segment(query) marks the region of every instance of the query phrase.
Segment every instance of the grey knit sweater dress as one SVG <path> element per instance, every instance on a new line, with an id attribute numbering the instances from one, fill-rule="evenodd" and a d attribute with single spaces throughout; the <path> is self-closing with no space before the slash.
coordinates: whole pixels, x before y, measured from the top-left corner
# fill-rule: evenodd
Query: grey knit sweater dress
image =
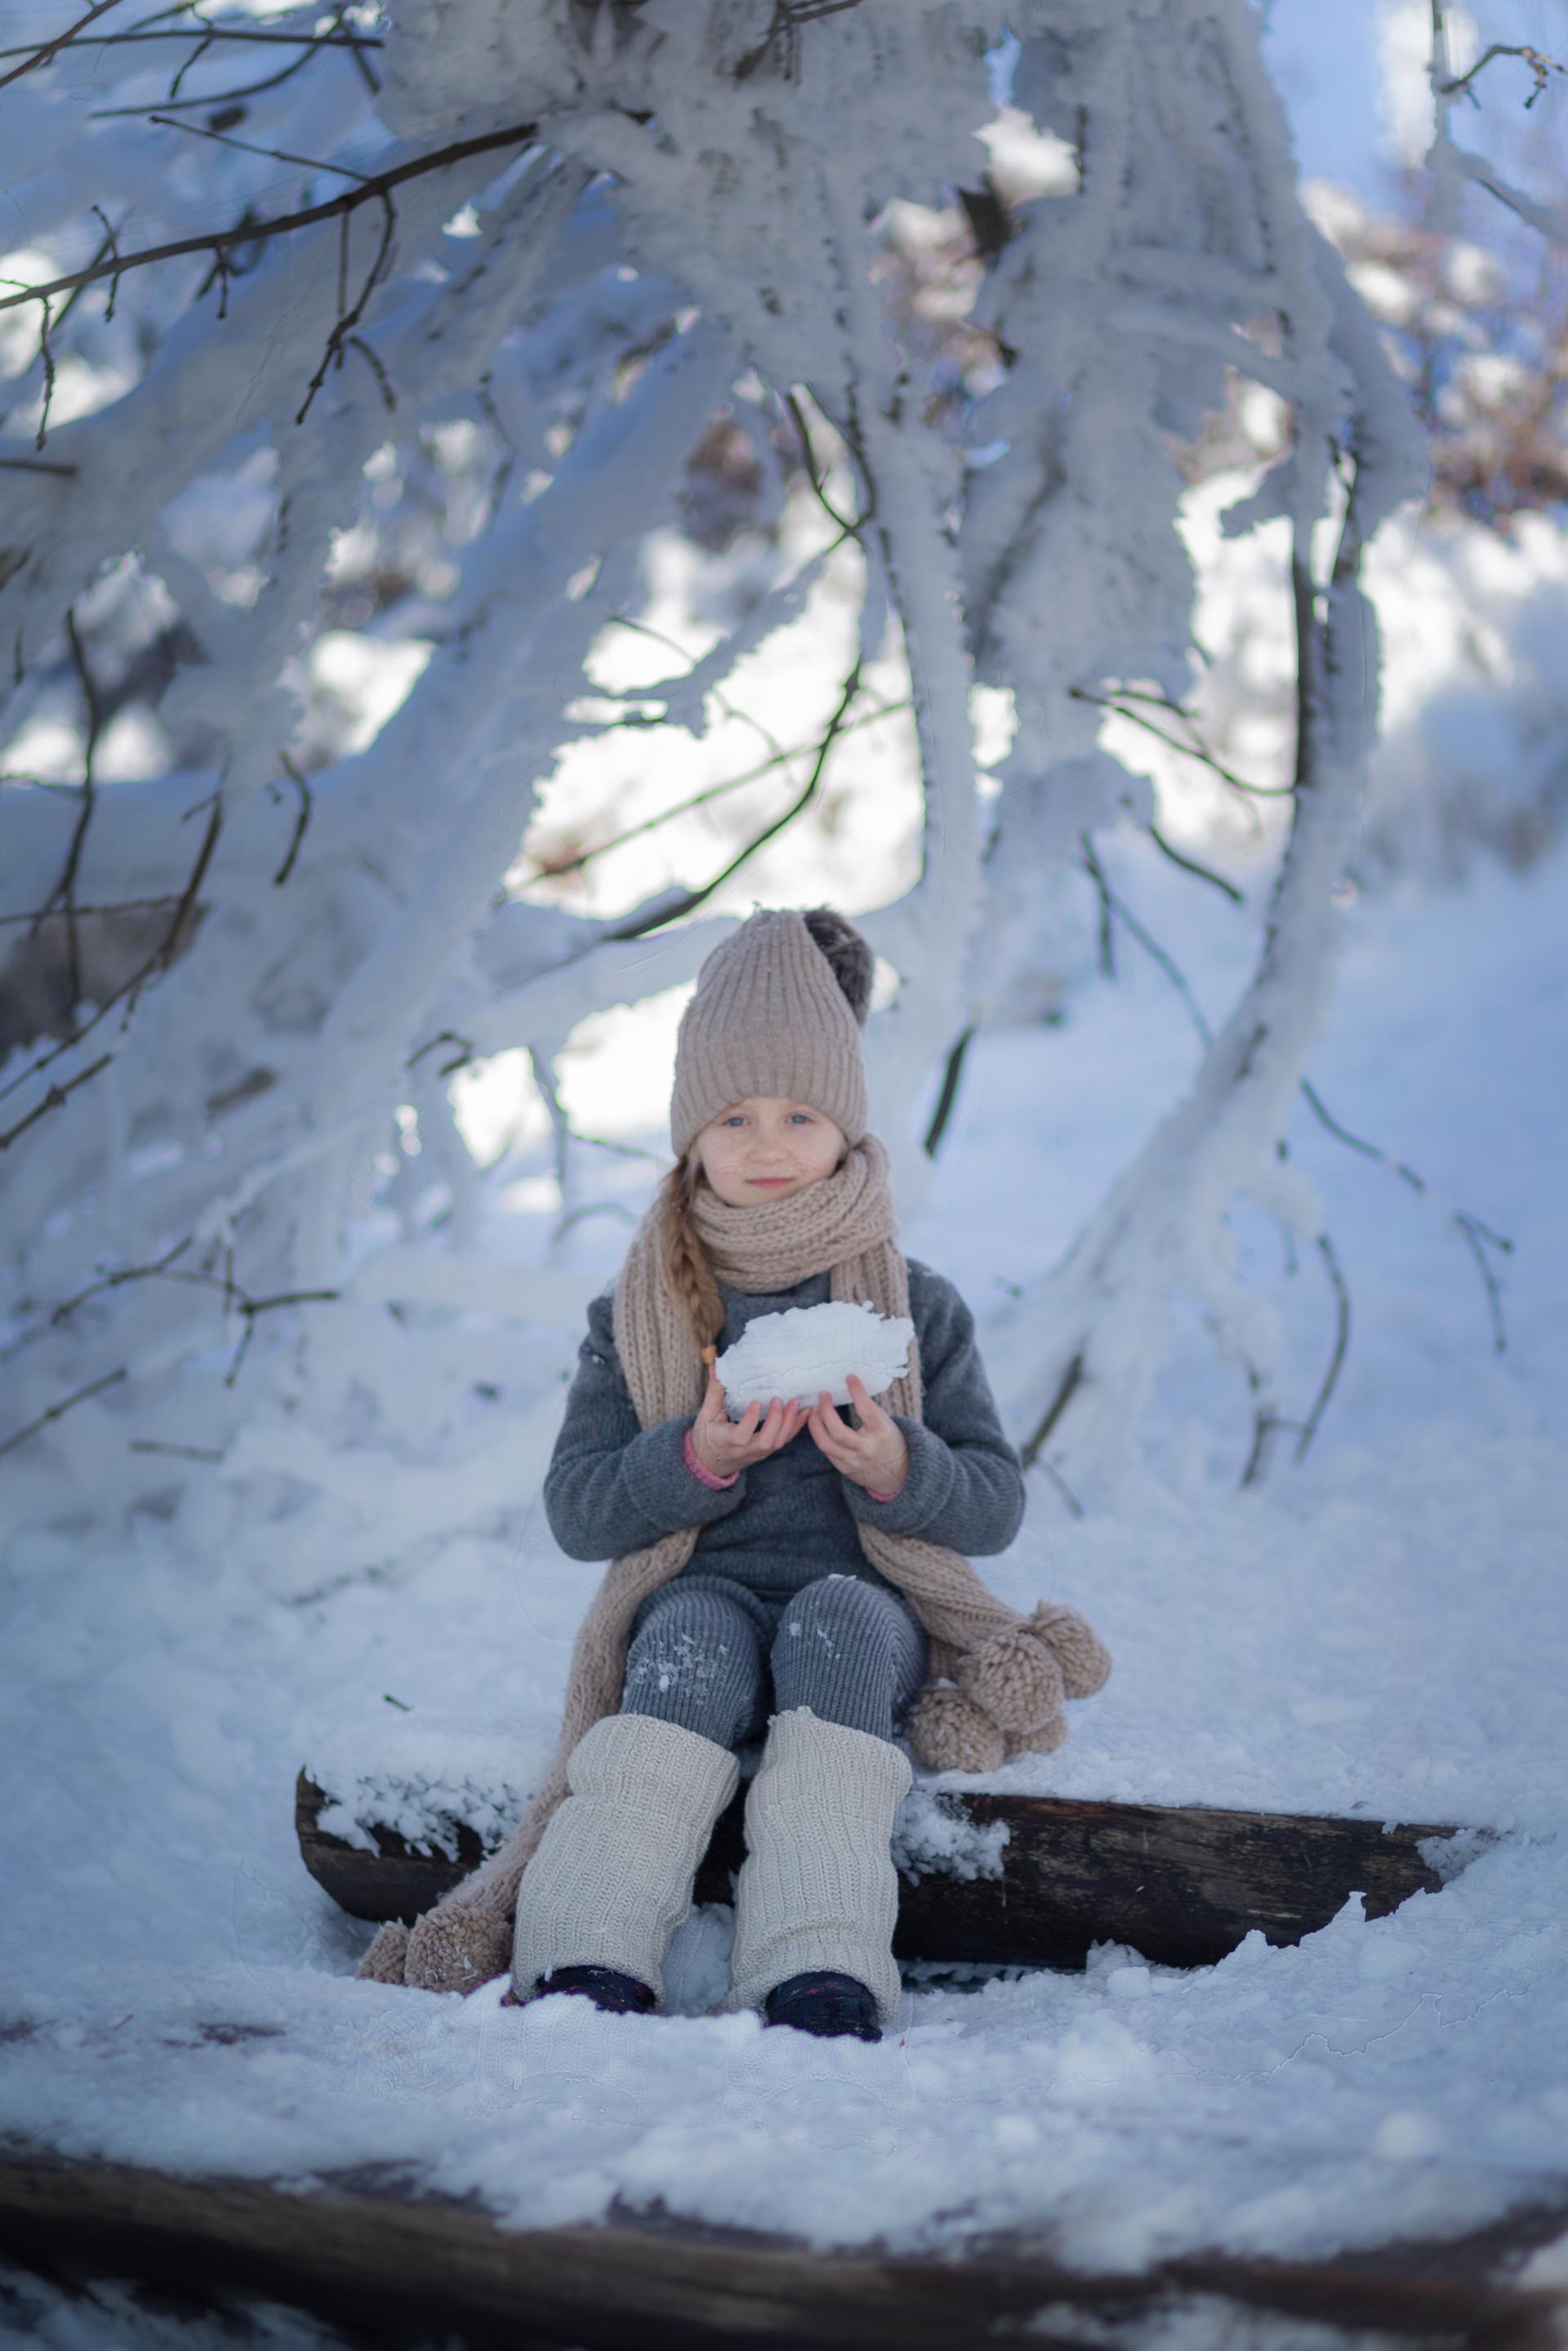
<path id="1" fill-rule="evenodd" d="M 965 1302 L 945 1276 L 909 1259 L 910 1312 L 916 1326 L 924 1389 L 923 1423 L 894 1416 L 909 1447 L 909 1475 L 896 1498 L 880 1503 L 831 1466 L 806 1431 L 718 1491 L 702 1483 L 684 1458 L 692 1415 L 642 1430 L 614 1343 L 612 1292 L 595 1300 L 543 1492 L 556 1541 L 570 1558 L 600 1562 L 643 1547 L 680 1528 L 700 1529 L 688 1565 L 643 1602 L 632 1626 L 622 1710 L 661 1715 L 735 1749 L 761 1734 L 770 1710 L 809 1704 L 818 1715 L 889 1739 L 928 1672 L 927 1635 L 901 1593 L 865 1557 L 856 1522 L 986 1556 L 1006 1550 L 1020 1526 L 1026 1493 L 1018 1456 L 1002 1431 Z M 722 1345 L 733 1344 L 754 1317 L 827 1301 L 831 1279 L 826 1270 L 779 1293 L 720 1292 L 727 1314 Z"/>

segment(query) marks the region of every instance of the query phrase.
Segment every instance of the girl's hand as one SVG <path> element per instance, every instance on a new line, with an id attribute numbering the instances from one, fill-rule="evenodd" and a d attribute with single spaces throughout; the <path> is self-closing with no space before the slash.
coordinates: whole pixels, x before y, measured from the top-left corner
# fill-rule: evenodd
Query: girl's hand
<path id="1" fill-rule="evenodd" d="M 796 1437 L 807 1420 L 807 1408 L 793 1400 L 787 1404 L 774 1396 L 764 1414 L 757 1402 L 748 1405 L 739 1423 L 731 1423 L 727 1416 L 725 1393 L 715 1368 L 710 1365 L 708 1388 L 690 1434 L 693 1448 L 699 1460 L 714 1476 L 727 1478 L 779 1450 Z"/>
<path id="2" fill-rule="evenodd" d="M 856 1418 L 854 1426 L 848 1426 L 840 1419 L 829 1392 L 821 1391 L 807 1422 L 814 1441 L 836 1469 L 867 1491 L 891 1499 L 902 1489 L 909 1470 L 909 1451 L 904 1437 L 892 1417 L 872 1398 L 858 1375 L 851 1374 L 847 1381 Z"/>

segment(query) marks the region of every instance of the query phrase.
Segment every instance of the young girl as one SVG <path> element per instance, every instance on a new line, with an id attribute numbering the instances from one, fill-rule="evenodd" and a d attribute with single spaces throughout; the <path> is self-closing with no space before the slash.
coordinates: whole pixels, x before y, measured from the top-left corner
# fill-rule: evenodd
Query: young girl
<path id="1" fill-rule="evenodd" d="M 869 1005 L 873 957 L 852 925 L 824 909 L 758 913 L 707 959 L 680 1028 L 670 1121 L 676 1163 L 635 1235 L 613 1291 L 595 1301 L 543 1494 L 553 1533 L 569 1556 L 612 1562 L 577 1639 L 554 1766 L 517 1831 L 485 1867 L 413 1928 L 383 1928 L 361 1972 L 469 1990 L 511 1959 L 511 2001 L 570 1991 L 617 2011 L 662 2006 L 664 1955 L 691 1901 L 694 1875 L 740 1775 L 735 1750 L 767 1732 L 747 1807 L 727 2009 L 758 2007 L 768 2022 L 876 2040 L 897 2011 L 893 1818 L 913 1779 L 909 1751 L 935 1769 L 990 1770 L 1009 1753 L 1061 1743 L 1061 1700 L 1098 1687 L 1110 1662 L 1081 1618 L 1041 1605 L 1027 1621 L 989 1593 L 960 1552 L 999 1552 L 1018 1533 L 1025 1499 L 1019 1460 L 1000 1428 L 965 1305 L 949 1282 L 898 1251 L 884 1147 L 868 1132 L 860 1033 Z M 730 1421 L 713 1360 L 753 1319 L 832 1298 L 914 1319 L 910 1365 L 880 1402 L 852 1378 L 852 1413 L 776 1397 Z"/>

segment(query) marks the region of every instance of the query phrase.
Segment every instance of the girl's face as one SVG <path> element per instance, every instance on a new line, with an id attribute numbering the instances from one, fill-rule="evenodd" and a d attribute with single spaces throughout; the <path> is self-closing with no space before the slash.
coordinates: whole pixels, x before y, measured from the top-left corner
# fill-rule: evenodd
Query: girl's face
<path id="1" fill-rule="evenodd" d="M 700 1131 L 694 1146 L 708 1184 L 724 1204 L 744 1207 L 800 1192 L 834 1172 L 848 1148 L 844 1133 L 825 1114 L 808 1105 L 778 1098 L 749 1098 L 729 1106 Z"/>

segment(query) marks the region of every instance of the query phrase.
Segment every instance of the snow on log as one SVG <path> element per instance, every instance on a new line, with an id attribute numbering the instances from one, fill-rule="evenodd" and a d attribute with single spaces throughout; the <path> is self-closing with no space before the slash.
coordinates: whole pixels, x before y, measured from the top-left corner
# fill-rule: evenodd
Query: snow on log
<path id="1" fill-rule="evenodd" d="M 249 2179 L 182 2176 L 16 2148 L 0 2161 L 0 2246 L 68 2279 L 111 2260 L 118 2273 L 177 2287 L 183 2310 L 200 2294 L 256 2293 L 392 2342 L 455 2339 L 465 2346 L 565 2341 L 615 2351 L 629 2341 L 699 2350 L 743 2342 L 763 2351 L 802 2344 L 928 2351 L 995 2339 L 1135 2345 L 1186 2339 L 1197 2315 L 1207 2341 L 1325 2341 L 1406 2339 L 1457 2350 L 1557 2341 L 1565 2299 L 1559 2262 L 1528 2260 L 1563 2231 L 1568 2200 L 1558 2195 L 1471 2232 L 1291 2262 L 1200 2250 L 1123 2274 L 1062 2266 L 1045 2231 L 993 2232 L 966 2252 L 891 2253 L 875 2245 L 821 2253 L 798 2239 L 685 2220 L 664 2210 L 614 2210 L 606 2225 L 507 2230 L 476 2205 L 361 2171 L 319 2176 L 306 2194 Z"/>
<path id="2" fill-rule="evenodd" d="M 1363 1897 L 1368 1917 L 1384 1917 L 1417 1892 L 1436 1893 L 1444 1880 L 1444 1846 L 1463 1834 L 1451 1825 L 1050 1798 L 999 1792 L 916 1792 L 967 1833 L 950 1861 L 932 1836 L 904 1843 L 894 1952 L 905 1959 L 1080 1968 L 1095 1942 L 1125 1943 L 1156 1963 L 1188 1967 L 1217 1962 L 1256 1929 L 1272 1945 L 1292 1944 L 1326 1925 L 1354 1895 Z M 455 1860 L 371 1822 L 364 1848 L 319 1826 L 329 1795 L 302 1771 L 297 1785 L 297 1828 L 306 1868 L 345 1910 L 363 1919 L 412 1921 L 441 1899 L 484 1858 L 488 1845 L 468 1823 L 452 1823 Z M 697 1902 L 728 1902 L 744 1854 L 744 1785 L 718 1823 L 695 1886 Z M 1001 1827 L 993 1874 L 973 1867 L 972 1849 Z"/>

